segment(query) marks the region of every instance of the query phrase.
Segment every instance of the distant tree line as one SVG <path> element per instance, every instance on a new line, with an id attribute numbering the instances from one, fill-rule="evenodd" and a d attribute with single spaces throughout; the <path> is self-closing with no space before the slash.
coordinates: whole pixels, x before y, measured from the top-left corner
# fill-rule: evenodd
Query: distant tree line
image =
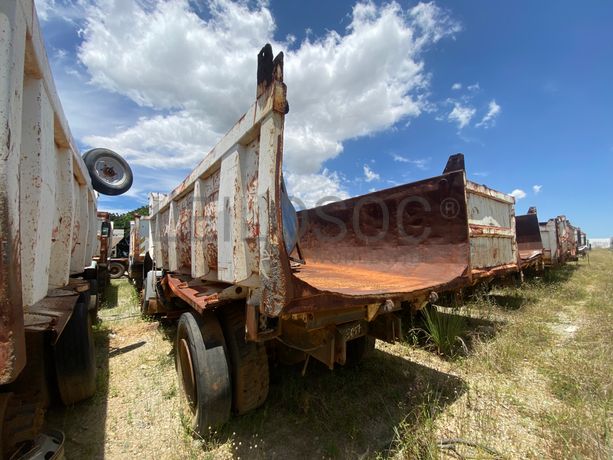
<path id="1" fill-rule="evenodd" d="M 134 215 L 137 214 L 141 216 L 145 216 L 149 215 L 149 210 L 148 205 L 146 205 L 125 213 L 110 213 L 110 218 L 113 223 L 113 229 L 124 229 L 126 230 L 130 228 L 130 221 L 134 219 Z"/>

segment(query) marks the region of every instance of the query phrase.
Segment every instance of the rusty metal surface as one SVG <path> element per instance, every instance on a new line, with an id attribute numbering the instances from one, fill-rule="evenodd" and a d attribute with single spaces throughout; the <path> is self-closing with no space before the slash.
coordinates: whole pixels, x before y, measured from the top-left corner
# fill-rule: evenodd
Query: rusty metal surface
<path id="1" fill-rule="evenodd" d="M 542 263 L 544 255 L 544 249 L 536 209 L 531 208 L 531 212 L 525 215 L 516 216 L 516 230 L 518 247 L 520 256 L 522 269 L 539 266 Z"/>
<path id="2" fill-rule="evenodd" d="M 562 215 L 540 223 L 540 230 L 544 248 L 544 260 L 546 265 L 550 266 L 564 263 L 571 260 L 577 260 L 577 229 L 573 227 L 566 217 Z"/>
<path id="3" fill-rule="evenodd" d="M 471 268 L 478 273 L 496 271 L 497 267 L 509 266 L 514 264 L 517 271 L 519 258 L 515 232 L 515 214 L 513 197 L 489 188 L 487 186 L 468 181 L 466 187 L 471 255 Z"/>
<path id="4" fill-rule="evenodd" d="M 152 248 L 154 266 L 196 278 L 204 278 L 208 281 L 236 284 L 249 288 L 261 288 L 261 300 L 267 311 L 278 314 L 286 302 L 287 289 L 285 285 L 290 273 L 289 259 L 282 251 L 282 235 L 280 207 L 284 117 L 287 112 L 286 88 L 283 82 L 283 55 L 278 55 L 273 61 L 269 45 L 259 55 L 256 101 L 181 184 L 166 196 L 154 195 L 150 197 Z"/>
<path id="5" fill-rule="evenodd" d="M 429 291 L 450 289 L 468 282 L 470 266 L 467 215 L 465 203 L 465 180 L 463 171 L 455 171 L 444 175 L 303 211 L 298 213 L 300 233 L 299 246 L 306 263 L 295 269 L 292 275 L 293 300 L 286 311 L 291 312 L 338 308 L 342 304 L 359 304 L 398 298 L 407 299 L 420 296 Z M 449 203 L 453 205 L 448 212 L 444 206 Z"/>
<path id="6" fill-rule="evenodd" d="M 177 296 L 193 308 L 202 313 L 205 309 L 218 304 L 220 300 L 219 296 L 221 292 L 228 288 L 227 284 L 220 283 L 204 282 L 198 279 L 193 279 L 189 276 L 173 275 L 168 274 L 165 278 L 165 283 L 175 296 Z"/>
<path id="7" fill-rule="evenodd" d="M 48 331 L 52 332 L 55 339 L 60 336 L 74 309 L 78 296 L 73 290 L 71 294 L 57 297 L 46 297 L 29 308 L 24 315 L 25 329 L 29 331 L 37 331 L 41 332 Z"/>
<path id="8" fill-rule="evenodd" d="M 143 263 L 145 255 L 149 248 L 149 228 L 150 222 L 149 218 L 137 215 L 135 215 L 134 220 L 130 222 L 129 245 L 129 258 L 131 263 Z"/>
<path id="9" fill-rule="evenodd" d="M 577 260 L 577 233 L 576 229 L 564 215 L 556 217 L 556 224 L 558 239 L 558 245 L 560 253 L 560 261 L 563 263 L 570 260 Z"/>
<path id="10" fill-rule="evenodd" d="M 150 202 L 154 266 L 172 273 L 165 280 L 172 293 L 197 309 L 207 308 L 215 303 L 215 283 L 242 287 L 256 299 L 259 313 L 269 317 L 312 311 L 329 311 L 407 300 L 423 305 L 432 291 L 453 290 L 471 284 L 474 278 L 517 270 L 519 257 L 515 238 L 514 198 L 484 186 L 466 182 L 462 154 L 451 157 L 443 175 L 299 212 L 299 247 L 302 255 L 292 254 L 307 263 L 293 264 L 284 244 L 281 201 L 284 116 L 287 108 L 282 55 L 270 62 L 271 52 L 268 46 L 259 55 L 257 101 L 178 187 L 165 196 L 153 195 Z"/>
<path id="11" fill-rule="evenodd" d="M 95 230 L 96 212 L 96 199 L 87 170 L 68 127 L 53 80 L 33 2 L 24 0 L 0 1 L 0 13 L 3 23 L 0 33 L 0 156 L 0 319 L 0 384 L 13 381 L 25 363 L 24 313 L 47 295 L 48 290 L 65 286 L 71 274 L 81 273 L 91 262 L 98 238 Z"/>
<path id="12" fill-rule="evenodd" d="M 96 231 L 97 235 L 97 247 L 94 252 L 95 256 L 92 258 L 100 264 L 107 264 L 109 255 L 111 235 L 111 224 L 109 212 L 105 212 L 97 211 L 97 227 Z"/>

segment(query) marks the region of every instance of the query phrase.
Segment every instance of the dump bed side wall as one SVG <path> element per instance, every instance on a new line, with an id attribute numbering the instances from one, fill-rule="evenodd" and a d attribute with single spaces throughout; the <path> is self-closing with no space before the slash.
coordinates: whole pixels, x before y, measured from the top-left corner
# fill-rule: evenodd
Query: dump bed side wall
<path id="1" fill-rule="evenodd" d="M 556 219 L 558 235 L 558 241 L 560 253 L 562 257 L 567 258 L 576 256 L 576 249 L 577 245 L 576 238 L 576 230 L 564 216 L 561 216 Z"/>
<path id="2" fill-rule="evenodd" d="M 493 190 L 483 185 L 467 182 L 466 195 L 469 220 L 470 238 L 471 264 L 473 269 L 486 269 L 503 266 L 518 264 L 518 255 L 515 228 L 514 198 L 508 195 Z"/>
<path id="3" fill-rule="evenodd" d="M 129 256 L 133 261 L 142 262 L 149 247 L 149 234 L 150 230 L 149 225 L 150 222 L 148 218 L 136 217 L 135 220 L 130 222 L 130 232 L 129 237 L 130 241 L 129 248 Z"/>
<path id="4" fill-rule="evenodd" d="M 548 222 L 540 223 L 539 226 L 544 250 L 543 253 L 543 259 L 546 264 L 556 264 L 558 261 L 559 253 L 557 239 L 556 223 L 554 219 L 550 219 Z"/>
<path id="5" fill-rule="evenodd" d="M 298 311 L 341 308 L 345 305 L 361 301 L 383 302 L 387 299 L 409 299 L 426 290 L 431 291 L 458 281 L 463 276 L 467 276 L 469 266 L 468 227 L 465 203 L 464 171 L 444 175 L 299 212 L 299 247 L 305 262 L 294 275 L 294 300 L 289 310 Z"/>
<path id="6" fill-rule="evenodd" d="M 443 262 L 449 260 L 449 254 L 436 249 L 465 244 L 467 240 L 466 208 L 464 204 L 464 173 L 457 172 L 361 196 L 298 212 L 299 224 L 300 247 L 305 261 L 338 263 L 352 265 L 384 266 L 400 272 L 406 270 L 406 264 Z M 453 203 L 453 210 L 446 214 L 444 206 L 448 202 Z M 463 263 L 468 263 L 467 253 L 460 257 Z"/>
<path id="7" fill-rule="evenodd" d="M 82 272 L 84 267 L 90 265 L 96 242 L 96 200 L 88 174 L 73 141 L 61 107 L 51 74 L 32 1 L 5 0 L 0 3 L 0 236 L 2 240 L 0 264 L 0 309 L 2 329 L 0 333 L 0 383 L 5 383 L 13 379 L 25 361 L 23 342 L 23 308 L 27 308 L 45 297 L 49 289 L 65 286 L 71 273 Z"/>
<path id="8" fill-rule="evenodd" d="M 281 218 L 281 168 L 284 118 L 287 106 L 285 86 L 282 82 L 282 60 L 279 56 L 274 63 L 273 80 L 268 87 L 262 87 L 257 100 L 246 113 L 179 186 L 167 196 L 154 195 L 150 197 L 150 223 L 154 262 L 157 267 L 189 276 L 261 289 L 262 306 L 271 314 L 278 314 L 285 302 L 286 280 L 289 275 L 289 260 L 284 251 Z"/>
<path id="9" fill-rule="evenodd" d="M 526 215 L 516 216 L 516 236 L 519 250 L 542 250 L 543 246 L 537 214 L 528 214 Z"/>

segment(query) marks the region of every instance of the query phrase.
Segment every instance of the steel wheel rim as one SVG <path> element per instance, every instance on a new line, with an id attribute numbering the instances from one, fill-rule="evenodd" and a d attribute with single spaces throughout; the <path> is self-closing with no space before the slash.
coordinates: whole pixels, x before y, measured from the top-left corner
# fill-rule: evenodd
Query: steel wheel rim
<path id="1" fill-rule="evenodd" d="M 127 177 L 125 173 L 123 165 L 115 158 L 108 156 L 103 156 L 96 161 L 94 165 L 95 174 L 105 183 L 112 186 L 121 186 L 126 181 Z"/>
<path id="2" fill-rule="evenodd" d="M 195 378 L 189 345 L 186 339 L 183 338 L 179 340 L 179 360 L 181 381 L 183 390 L 187 398 L 189 405 L 192 409 L 195 407 L 197 394 L 196 389 Z"/>

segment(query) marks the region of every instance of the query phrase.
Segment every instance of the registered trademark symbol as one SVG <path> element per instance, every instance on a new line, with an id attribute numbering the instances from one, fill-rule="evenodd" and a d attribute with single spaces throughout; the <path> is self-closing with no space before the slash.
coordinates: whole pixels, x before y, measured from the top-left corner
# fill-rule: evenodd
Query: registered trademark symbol
<path id="1" fill-rule="evenodd" d="M 440 207 L 441 215 L 447 219 L 451 219 L 456 218 L 460 211 L 460 206 L 457 200 L 453 198 L 446 198 L 441 202 Z"/>

